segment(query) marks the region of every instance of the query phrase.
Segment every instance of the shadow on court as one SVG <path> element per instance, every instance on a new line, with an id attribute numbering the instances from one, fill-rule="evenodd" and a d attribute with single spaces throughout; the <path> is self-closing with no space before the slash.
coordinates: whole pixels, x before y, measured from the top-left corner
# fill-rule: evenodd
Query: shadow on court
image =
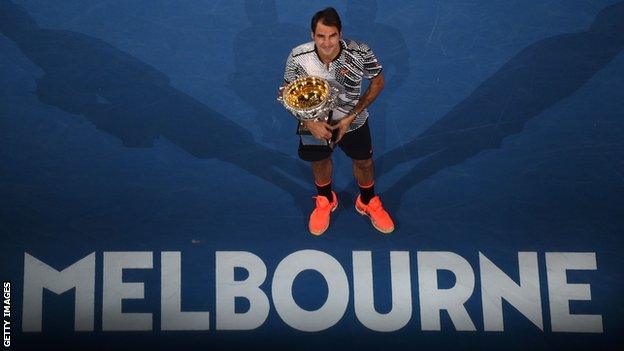
<path id="1" fill-rule="evenodd" d="M 0 0 L 0 32 L 15 42 L 24 55 L 45 72 L 37 81 L 37 96 L 41 102 L 61 109 L 72 114 L 83 116 L 100 130 L 119 138 L 127 148 L 151 148 L 158 137 L 163 137 L 195 157 L 203 159 L 217 159 L 234 165 L 261 179 L 271 183 L 292 195 L 297 207 L 307 216 L 310 207 L 307 189 L 302 184 L 301 179 L 305 180 L 309 177 L 307 168 L 300 161 L 285 154 L 256 143 L 249 131 L 190 96 L 172 87 L 167 76 L 153 67 L 99 39 L 72 31 L 42 29 L 22 7 L 7 0 Z"/>
<path id="2" fill-rule="evenodd" d="M 285 61 L 292 47 L 310 40 L 310 30 L 303 27 L 279 21 L 275 1 L 271 0 L 245 0 L 245 13 L 250 25 L 237 34 L 233 42 L 235 72 L 229 77 L 229 85 L 243 101 L 253 108 L 253 123 L 261 130 L 263 143 L 288 150 L 296 150 L 298 138 L 295 134 L 297 123 L 276 100 L 278 86 L 282 84 L 283 80 Z"/>
<path id="3" fill-rule="evenodd" d="M 527 122 L 545 110 L 574 93 L 624 49 L 624 2 L 620 2 L 602 10 L 587 31 L 560 35 L 541 40 L 525 48 L 512 58 L 495 73 L 476 88 L 471 95 L 457 105 L 447 114 L 414 139 L 380 156 L 378 162 L 385 164 L 383 170 L 387 173 L 399 164 L 418 159 L 423 159 L 384 192 L 384 202 L 388 208 L 395 210 L 399 208 L 403 194 L 416 185 L 439 171 L 467 160 L 484 150 L 500 148 L 502 142 L 505 137 L 521 132 Z"/>

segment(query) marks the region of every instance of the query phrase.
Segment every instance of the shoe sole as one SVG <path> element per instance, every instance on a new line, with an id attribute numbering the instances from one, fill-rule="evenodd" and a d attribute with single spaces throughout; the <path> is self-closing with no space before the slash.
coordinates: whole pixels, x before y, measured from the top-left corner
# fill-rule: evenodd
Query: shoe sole
<path id="1" fill-rule="evenodd" d="M 319 236 L 323 234 L 329 227 L 330 222 L 322 231 L 316 233 L 310 230 L 309 230 L 311 234 L 315 236 Z M 338 202 L 331 210 L 331 212 L 333 212 L 337 209 L 338 205 Z"/>
<path id="2" fill-rule="evenodd" d="M 390 230 L 384 230 L 378 227 L 370 216 L 369 214 L 362 210 L 360 210 L 356 205 L 354 206 L 357 212 L 361 215 L 366 216 L 370 219 L 371 223 L 375 229 L 384 234 L 389 234 L 393 232 L 395 228 L 394 229 L 394 225 Z"/>

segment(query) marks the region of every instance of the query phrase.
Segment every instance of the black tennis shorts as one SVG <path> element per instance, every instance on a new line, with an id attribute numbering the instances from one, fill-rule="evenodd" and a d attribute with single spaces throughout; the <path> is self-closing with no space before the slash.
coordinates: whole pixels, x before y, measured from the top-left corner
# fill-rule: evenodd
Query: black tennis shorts
<path id="1" fill-rule="evenodd" d="M 365 160 L 372 157 L 372 145 L 368 119 L 362 126 L 350 132 L 346 133 L 337 145 L 341 148 L 346 155 L 352 159 L 357 160 Z M 312 162 L 313 161 L 321 161 L 331 156 L 333 149 L 328 146 L 316 145 L 303 145 L 300 139 L 298 151 L 299 157 L 303 160 Z"/>

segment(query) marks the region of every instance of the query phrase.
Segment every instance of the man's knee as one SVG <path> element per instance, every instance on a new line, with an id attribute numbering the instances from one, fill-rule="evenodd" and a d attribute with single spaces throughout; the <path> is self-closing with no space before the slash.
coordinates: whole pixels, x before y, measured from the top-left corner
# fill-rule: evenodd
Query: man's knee
<path id="1" fill-rule="evenodd" d="M 353 162 L 354 166 L 358 168 L 358 169 L 365 170 L 371 169 L 373 166 L 373 162 L 372 158 L 368 158 L 370 159 L 360 160 L 355 160 L 354 158 Z"/>
<path id="2" fill-rule="evenodd" d="M 320 160 L 311 162 L 313 168 L 314 167 L 325 167 L 331 164 L 331 157 L 327 157 L 327 158 Z"/>

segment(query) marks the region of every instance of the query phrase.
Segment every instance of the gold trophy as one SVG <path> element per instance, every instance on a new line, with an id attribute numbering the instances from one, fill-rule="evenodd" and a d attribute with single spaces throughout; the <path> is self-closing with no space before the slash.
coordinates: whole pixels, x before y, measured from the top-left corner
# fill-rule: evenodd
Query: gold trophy
<path id="1" fill-rule="evenodd" d="M 312 136 L 310 132 L 305 126 L 303 121 L 316 120 L 323 121 L 331 125 L 332 109 L 336 107 L 338 96 L 340 93 L 339 85 L 331 83 L 325 79 L 314 76 L 306 76 L 297 79 L 289 84 L 280 88 L 277 100 L 282 103 L 289 112 L 299 120 L 299 125 L 297 133 L 301 136 L 302 143 L 306 145 L 325 145 L 333 147 L 333 140 L 319 140 Z"/>

